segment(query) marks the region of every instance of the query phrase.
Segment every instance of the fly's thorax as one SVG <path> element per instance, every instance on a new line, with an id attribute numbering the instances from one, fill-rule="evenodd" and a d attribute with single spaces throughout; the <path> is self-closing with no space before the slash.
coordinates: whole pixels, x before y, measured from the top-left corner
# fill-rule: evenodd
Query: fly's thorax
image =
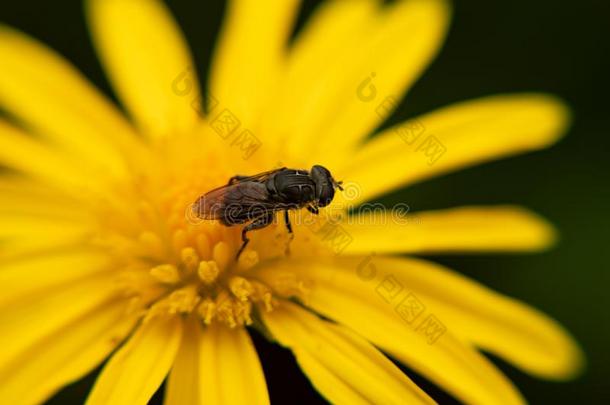
<path id="1" fill-rule="evenodd" d="M 298 170 L 286 169 L 277 174 L 274 178 L 274 184 L 279 196 L 281 197 L 284 203 L 295 204 L 300 205 L 315 201 L 315 185 L 308 172 L 303 170 Z"/>

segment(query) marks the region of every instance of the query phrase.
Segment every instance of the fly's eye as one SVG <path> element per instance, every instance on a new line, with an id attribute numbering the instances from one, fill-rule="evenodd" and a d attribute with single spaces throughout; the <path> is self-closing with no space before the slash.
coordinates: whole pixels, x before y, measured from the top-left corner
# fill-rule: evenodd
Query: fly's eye
<path id="1" fill-rule="evenodd" d="M 325 167 L 318 165 L 312 166 L 311 172 L 311 177 L 315 184 L 316 192 L 316 196 L 318 201 L 318 205 L 321 207 L 327 206 L 331 202 L 334 197 L 335 190 L 334 189 L 334 182 L 332 178 L 331 173 Z"/>
<path id="2" fill-rule="evenodd" d="M 328 205 L 333 200 L 335 191 L 334 192 L 334 187 L 331 186 L 333 185 L 329 185 L 321 187 L 319 196 L 318 197 L 318 204 L 320 207 L 324 207 Z"/>

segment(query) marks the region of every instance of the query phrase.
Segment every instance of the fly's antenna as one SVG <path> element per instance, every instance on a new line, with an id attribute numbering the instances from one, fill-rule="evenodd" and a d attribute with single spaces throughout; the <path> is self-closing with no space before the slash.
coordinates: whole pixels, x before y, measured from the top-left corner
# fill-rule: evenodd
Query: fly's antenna
<path id="1" fill-rule="evenodd" d="M 334 182 L 334 186 L 340 190 L 340 191 L 344 191 L 344 188 L 342 187 L 343 181 L 337 181 L 339 182 Z"/>

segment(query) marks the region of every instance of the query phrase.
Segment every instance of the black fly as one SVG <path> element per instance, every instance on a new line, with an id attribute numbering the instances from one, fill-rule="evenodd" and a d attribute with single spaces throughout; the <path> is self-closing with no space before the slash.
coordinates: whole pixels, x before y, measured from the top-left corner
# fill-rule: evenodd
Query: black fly
<path id="1" fill-rule="evenodd" d="M 341 183 L 334 180 L 329 170 L 319 165 L 314 165 L 309 172 L 305 170 L 282 168 L 250 176 L 235 176 L 230 179 L 227 185 L 212 190 L 199 198 L 193 205 L 193 212 L 200 218 L 208 220 L 219 220 L 223 225 L 231 226 L 250 222 L 242 229 L 242 239 L 243 243 L 238 252 L 236 258 L 243 252 L 249 241 L 247 234 L 251 230 L 261 229 L 272 223 L 276 212 L 283 211 L 286 225 L 288 232 L 292 235 L 292 228 L 287 211 L 294 209 L 299 209 L 304 207 L 312 213 L 317 215 L 320 207 L 327 206 L 333 199 L 335 192 L 335 188 L 342 190 Z"/>

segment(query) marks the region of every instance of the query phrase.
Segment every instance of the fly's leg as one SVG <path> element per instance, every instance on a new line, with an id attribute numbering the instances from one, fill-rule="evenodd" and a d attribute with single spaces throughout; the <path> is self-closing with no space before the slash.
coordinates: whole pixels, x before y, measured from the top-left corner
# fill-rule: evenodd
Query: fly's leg
<path id="1" fill-rule="evenodd" d="M 287 229 L 290 236 L 290 239 L 287 244 L 285 253 L 287 256 L 290 255 L 290 245 L 294 237 L 293 229 L 290 220 L 289 215 L 289 211 L 285 209 L 284 214 L 285 224 Z"/>
<path id="2" fill-rule="evenodd" d="M 237 260 L 248 244 L 250 240 L 247 236 L 247 233 L 250 231 L 264 228 L 272 223 L 274 218 L 274 212 L 270 212 L 262 216 L 257 218 L 252 222 L 244 227 L 242 230 L 242 245 L 237 253 L 236 260 Z"/>
<path id="3" fill-rule="evenodd" d="M 318 207 L 311 205 L 309 206 L 307 206 L 306 209 L 311 213 L 315 215 L 317 215 L 319 214 L 319 210 Z"/>
<path id="4" fill-rule="evenodd" d="M 285 209 L 284 214 L 285 223 L 289 234 L 293 235 L 293 231 L 289 216 L 289 211 Z"/>

